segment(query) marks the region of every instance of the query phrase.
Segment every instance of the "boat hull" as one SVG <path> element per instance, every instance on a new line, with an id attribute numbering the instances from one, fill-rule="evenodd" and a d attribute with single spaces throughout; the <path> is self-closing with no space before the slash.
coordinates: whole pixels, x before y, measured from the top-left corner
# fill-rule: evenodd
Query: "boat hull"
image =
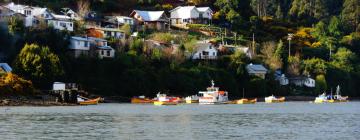
<path id="1" fill-rule="evenodd" d="M 87 100 L 85 101 L 77 102 L 81 105 L 97 105 L 100 99 L 100 96 L 99 98 Z"/>
<path id="2" fill-rule="evenodd" d="M 186 100 L 185 102 L 188 104 L 197 103 L 199 103 L 199 100 Z"/>
<path id="3" fill-rule="evenodd" d="M 159 101 L 154 101 L 153 104 L 156 105 L 160 105 L 158 106 L 163 105 L 177 105 L 177 102 L 173 102 Z"/>
<path id="4" fill-rule="evenodd" d="M 144 104 L 153 103 L 154 101 L 150 99 L 144 98 L 132 98 L 131 101 L 132 104 Z"/>
<path id="5" fill-rule="evenodd" d="M 248 99 L 243 99 L 235 100 L 235 104 L 255 104 L 257 101 L 256 97 L 255 99 L 250 99 L 252 100 Z"/>
<path id="6" fill-rule="evenodd" d="M 273 99 L 267 100 L 269 99 L 265 99 L 265 103 L 280 103 L 285 102 L 285 97 L 280 97 L 282 98 Z"/>

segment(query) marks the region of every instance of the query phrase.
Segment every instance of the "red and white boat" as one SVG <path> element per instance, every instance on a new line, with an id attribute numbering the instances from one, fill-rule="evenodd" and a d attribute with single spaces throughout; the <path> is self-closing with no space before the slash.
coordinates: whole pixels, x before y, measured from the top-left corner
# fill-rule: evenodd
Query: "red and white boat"
<path id="1" fill-rule="evenodd" d="M 199 94 L 199 104 L 224 104 L 228 102 L 228 92 L 226 91 L 221 91 L 220 92 L 219 87 L 215 87 L 214 81 L 212 80 L 211 82 L 212 86 L 207 88 L 207 91 L 200 91 Z"/>

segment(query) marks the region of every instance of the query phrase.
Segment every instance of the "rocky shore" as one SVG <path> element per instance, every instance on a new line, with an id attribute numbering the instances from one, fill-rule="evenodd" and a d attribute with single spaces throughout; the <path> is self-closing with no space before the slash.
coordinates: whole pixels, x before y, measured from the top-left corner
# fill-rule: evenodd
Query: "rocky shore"
<path id="1" fill-rule="evenodd" d="M 73 103 L 68 103 L 58 102 L 55 100 L 45 99 L 39 98 L 41 99 L 34 97 L 1 97 L 0 100 L 0 106 L 73 106 L 78 105 Z"/>

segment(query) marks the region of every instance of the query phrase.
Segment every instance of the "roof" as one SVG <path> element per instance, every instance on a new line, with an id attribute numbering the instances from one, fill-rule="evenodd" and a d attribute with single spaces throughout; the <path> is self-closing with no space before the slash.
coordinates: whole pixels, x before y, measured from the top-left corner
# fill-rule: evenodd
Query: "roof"
<path id="1" fill-rule="evenodd" d="M 6 72 L 11 72 L 12 70 L 12 68 L 6 63 L 0 63 L 0 68 Z"/>
<path id="2" fill-rule="evenodd" d="M 262 65 L 260 64 L 248 64 L 246 67 L 248 71 L 248 73 L 267 73 L 268 70 Z"/>
<path id="3" fill-rule="evenodd" d="M 131 14 L 132 16 L 134 12 L 138 14 L 142 19 L 144 21 L 162 21 L 161 18 L 164 14 L 164 11 L 146 11 L 134 10 Z"/>
<path id="4" fill-rule="evenodd" d="M 69 20 L 72 18 L 66 15 L 62 15 L 52 14 L 55 19 L 64 20 Z"/>
<path id="5" fill-rule="evenodd" d="M 96 48 L 99 48 L 97 49 L 109 50 L 113 50 L 113 48 L 109 46 L 100 46 Z"/>
<path id="6" fill-rule="evenodd" d="M 209 8 L 211 7 L 197 7 L 197 10 L 200 12 L 206 12 L 208 10 L 213 11 Z"/>

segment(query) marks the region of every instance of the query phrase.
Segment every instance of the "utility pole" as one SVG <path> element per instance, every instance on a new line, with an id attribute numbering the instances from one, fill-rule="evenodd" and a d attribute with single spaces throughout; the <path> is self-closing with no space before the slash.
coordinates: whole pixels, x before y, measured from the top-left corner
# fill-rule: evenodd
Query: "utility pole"
<path id="1" fill-rule="evenodd" d="M 331 61 L 332 51 L 332 45 L 330 45 L 329 56 L 329 61 Z"/>
<path id="2" fill-rule="evenodd" d="M 289 41 L 289 54 L 288 54 L 290 58 L 291 54 L 291 41 L 293 37 L 294 34 L 290 33 L 289 32 L 287 40 Z"/>

